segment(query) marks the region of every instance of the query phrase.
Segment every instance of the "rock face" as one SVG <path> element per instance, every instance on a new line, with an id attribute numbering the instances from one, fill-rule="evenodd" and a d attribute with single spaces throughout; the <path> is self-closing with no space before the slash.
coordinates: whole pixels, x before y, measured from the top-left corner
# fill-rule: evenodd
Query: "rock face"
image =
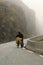
<path id="1" fill-rule="evenodd" d="M 26 37 L 29 37 L 28 33 L 31 33 L 34 32 L 35 29 L 34 29 L 35 28 L 34 26 L 35 26 L 34 21 L 35 21 L 34 11 L 28 8 L 26 5 L 23 4 L 20 0 L 19 1 L 18 0 L 14 0 L 14 3 L 11 1 L 11 2 L 9 2 L 7 1 L 7 2 L 4 0 L 2 2 L 0 2 L 0 42 L 8 42 L 8 41 L 12 41 L 15 40 L 15 37 L 18 31 L 21 31 L 24 35 L 25 39 Z M 34 30 L 32 30 L 32 26 Z M 27 30 L 29 30 L 27 34 Z M 28 22 L 28 25 L 27 25 Z M 10 0 L 9 1 L 10 1 Z M 32 13 L 33 13 L 33 14 Z M 32 23 L 33 23 L 33 24 Z M 32 25 L 31 25 L 32 24 Z M 28 29 L 27 29 L 28 28 Z"/>
<path id="2" fill-rule="evenodd" d="M 0 2 L 0 42 L 5 42 L 14 40 L 16 35 L 18 31 L 20 31 L 24 33 L 24 32 L 28 32 L 26 30 L 26 24 L 25 17 L 23 11 L 21 7 L 14 4 L 15 5 L 10 4 L 10 5 L 5 4 L 5 2 Z"/>

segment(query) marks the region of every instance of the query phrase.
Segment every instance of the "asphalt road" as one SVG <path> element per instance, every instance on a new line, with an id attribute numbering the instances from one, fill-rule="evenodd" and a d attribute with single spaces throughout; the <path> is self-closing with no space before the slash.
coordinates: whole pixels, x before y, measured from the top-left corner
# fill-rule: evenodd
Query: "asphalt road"
<path id="1" fill-rule="evenodd" d="M 17 48 L 16 45 L 16 44 L 13 40 L 13 42 L 10 42 L 5 44 L 1 44 L 0 47 L 0 65 L 43 65 L 43 56 L 35 53 L 31 51 L 27 50 L 24 48 L 19 48 L 21 47 Z"/>

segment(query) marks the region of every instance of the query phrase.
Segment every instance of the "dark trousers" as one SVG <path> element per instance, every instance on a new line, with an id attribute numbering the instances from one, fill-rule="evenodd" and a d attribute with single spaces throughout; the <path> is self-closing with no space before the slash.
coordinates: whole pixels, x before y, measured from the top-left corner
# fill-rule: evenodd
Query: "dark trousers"
<path id="1" fill-rule="evenodd" d="M 21 42 L 22 40 L 21 44 L 21 48 L 23 48 L 24 44 L 22 39 Z"/>

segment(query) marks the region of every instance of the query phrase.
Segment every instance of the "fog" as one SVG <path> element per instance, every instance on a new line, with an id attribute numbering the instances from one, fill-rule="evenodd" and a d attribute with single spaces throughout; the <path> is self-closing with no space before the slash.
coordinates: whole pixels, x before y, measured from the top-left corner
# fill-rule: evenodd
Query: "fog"
<path id="1" fill-rule="evenodd" d="M 43 35 L 43 0 L 19 0 L 22 1 L 24 3 L 27 8 L 27 11 L 24 7 L 23 9 L 25 14 L 27 25 L 27 29 L 30 34 L 37 35 Z M 16 0 L 0 0 L 2 1 L 6 1 L 8 4 L 8 1 L 14 3 L 12 4 L 16 3 L 16 5 L 20 5 L 21 7 L 21 3 Z M 27 14 L 30 13 L 32 14 Z M 22 7 L 23 7 L 23 6 L 22 5 Z M 29 17 L 30 17 L 30 18 L 29 19 Z"/>
<path id="2" fill-rule="evenodd" d="M 35 19 L 36 27 L 36 34 L 39 35 L 43 35 L 43 0 L 22 0 L 23 2 L 24 4 L 25 2 L 25 5 L 32 9 L 32 11 L 33 9 L 35 13 L 35 17 L 36 21 Z"/>

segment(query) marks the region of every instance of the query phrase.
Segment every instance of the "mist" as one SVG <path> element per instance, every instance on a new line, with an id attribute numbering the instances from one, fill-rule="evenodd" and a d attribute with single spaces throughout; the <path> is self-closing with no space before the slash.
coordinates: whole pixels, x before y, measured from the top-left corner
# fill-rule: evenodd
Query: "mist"
<path id="1" fill-rule="evenodd" d="M 16 5 L 19 5 L 22 6 L 23 11 L 24 9 L 25 17 L 26 17 L 26 22 L 27 22 L 27 30 L 30 34 L 33 34 L 33 35 L 43 35 L 43 1 L 42 0 L 19 0 L 19 1 L 16 0 L 2 0 L 2 1 L 5 1 L 8 4 L 9 1 L 9 2 L 14 4 L 16 3 Z M 27 7 L 27 9 L 26 8 L 25 9 L 23 5 L 21 5 L 21 2 L 24 3 L 25 6 Z M 30 8 L 30 11 L 29 11 L 29 8 Z M 28 14 L 30 12 L 30 14 Z M 34 21 L 32 19 L 34 19 Z M 30 22 L 29 20 L 31 20 Z M 30 15 L 32 15 L 30 16 Z M 31 18 L 33 18 L 31 19 Z M 20 1 L 20 2 L 19 1 Z M 33 11 L 33 12 L 32 12 Z M 34 13 L 33 12 L 34 12 Z M 33 14 L 32 14 L 33 13 Z"/>
<path id="2" fill-rule="evenodd" d="M 23 3 L 28 7 L 33 10 L 34 10 L 35 14 L 35 23 L 36 29 L 35 27 L 36 33 L 36 35 L 43 35 L 43 0 L 22 0 Z"/>
<path id="3" fill-rule="evenodd" d="M 27 1 L 29 0 L 18 0 L 20 1 L 16 0 L 0 0 L 0 41 L 3 42 L 13 41 L 15 38 L 17 32 L 20 31 L 24 34 L 24 38 L 29 38 L 31 36 L 43 35 L 43 5 L 42 0 L 41 1 L 37 1 L 37 0 L 36 1 L 34 0 L 30 1 L 32 0 Z"/>

